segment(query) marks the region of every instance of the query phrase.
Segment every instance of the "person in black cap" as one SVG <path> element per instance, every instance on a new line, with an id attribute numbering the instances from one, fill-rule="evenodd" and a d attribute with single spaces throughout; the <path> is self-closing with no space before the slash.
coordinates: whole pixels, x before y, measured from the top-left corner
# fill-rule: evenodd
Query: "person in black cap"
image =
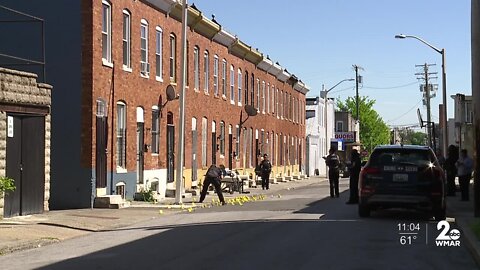
<path id="1" fill-rule="evenodd" d="M 350 204 L 354 204 L 358 203 L 358 186 L 359 176 L 361 169 L 361 159 L 357 149 L 353 149 L 351 153 L 351 163 L 349 167 L 350 173 L 350 181 L 349 185 L 350 191 L 350 195 L 349 200 L 345 203 Z"/>
<path id="2" fill-rule="evenodd" d="M 271 171 L 272 166 L 268 158 L 268 154 L 265 153 L 263 156 L 263 159 L 261 163 L 260 164 L 260 170 L 262 182 L 262 189 L 269 189 L 269 178 Z"/>
<path id="3" fill-rule="evenodd" d="M 215 188 L 217 194 L 222 205 L 226 205 L 223 195 L 221 187 L 221 179 L 224 175 L 224 171 L 220 168 L 212 164 L 207 171 L 205 175 L 205 179 L 203 183 L 203 187 L 201 192 L 200 195 L 199 203 L 203 202 L 206 196 L 210 184 L 213 184 Z"/>
<path id="4" fill-rule="evenodd" d="M 338 197 L 339 197 L 339 170 L 340 160 L 339 156 L 335 153 L 337 151 L 333 148 L 332 147 L 329 151 L 329 155 L 325 158 L 326 166 L 328 166 L 328 172 L 330 188 L 330 194 L 331 198 Z"/>

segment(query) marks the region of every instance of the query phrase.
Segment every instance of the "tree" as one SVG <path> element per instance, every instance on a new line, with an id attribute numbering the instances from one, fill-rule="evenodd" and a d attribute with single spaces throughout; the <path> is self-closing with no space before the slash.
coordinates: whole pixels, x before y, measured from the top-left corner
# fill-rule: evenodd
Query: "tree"
<path id="1" fill-rule="evenodd" d="M 359 97 L 360 138 L 360 142 L 363 144 L 363 148 L 367 149 L 371 152 L 375 146 L 383 144 L 389 144 L 390 132 L 388 127 L 383 120 L 373 108 L 376 100 L 371 100 L 366 97 Z M 348 97 L 345 101 L 337 100 L 337 111 L 345 111 L 350 112 L 354 117 L 356 114 L 356 103 L 354 97 Z"/>
<path id="2" fill-rule="evenodd" d="M 426 134 L 422 132 L 416 132 L 410 129 L 401 129 L 403 130 L 399 130 L 399 137 L 401 138 L 401 142 L 402 144 L 421 145 L 426 145 L 427 139 L 427 134 Z"/>

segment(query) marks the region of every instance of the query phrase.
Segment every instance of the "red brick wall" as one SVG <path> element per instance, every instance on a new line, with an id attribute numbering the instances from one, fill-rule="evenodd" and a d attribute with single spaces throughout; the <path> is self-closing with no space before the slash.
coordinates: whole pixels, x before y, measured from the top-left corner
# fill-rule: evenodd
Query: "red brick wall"
<path id="1" fill-rule="evenodd" d="M 84 113 L 85 119 L 82 123 L 84 134 L 82 141 L 86 149 L 81 160 L 95 164 L 95 132 L 91 132 L 95 127 L 95 100 L 100 97 L 108 101 L 109 117 L 109 127 L 112 128 L 111 121 L 112 111 L 115 115 L 116 102 L 120 100 L 127 104 L 127 171 L 136 171 L 136 107 L 144 108 L 145 132 L 145 144 L 151 144 L 151 107 L 158 104 L 159 99 L 166 100 L 165 90 L 169 83 L 169 34 L 173 32 L 177 38 L 177 78 L 178 84 L 174 84 L 176 91 L 180 94 L 181 23 L 147 5 L 141 1 L 115 0 L 112 4 L 112 47 L 114 68 L 102 65 L 101 27 L 102 13 L 102 1 L 98 0 L 83 1 L 83 69 Z M 217 122 L 217 136 L 219 132 L 219 123 L 224 120 L 227 134 L 229 124 L 235 127 L 239 122 L 242 107 L 230 104 L 229 88 L 226 99 L 213 96 L 213 60 L 216 53 L 219 57 L 219 85 L 221 81 L 221 61 L 225 58 L 228 64 L 227 73 L 227 89 L 230 85 L 230 63 L 235 66 L 235 93 L 237 93 L 237 69 L 242 68 L 242 92 L 245 88 L 244 75 L 247 70 L 250 78 L 253 71 L 255 77 L 274 85 L 283 91 L 290 93 L 305 104 L 305 96 L 293 90 L 290 85 L 280 82 L 273 76 L 256 68 L 254 64 L 229 54 L 227 48 L 200 35 L 189 29 L 188 34 L 189 48 L 189 86 L 186 91 L 185 128 L 185 165 L 190 168 L 191 160 L 191 119 L 196 116 L 198 133 L 197 154 L 198 168 L 201 169 L 201 127 L 202 117 L 208 118 L 207 156 L 210 164 L 211 148 L 211 121 Z M 276 115 L 260 113 L 256 116 L 251 118 L 245 123 L 244 127 L 280 133 L 305 139 L 305 124 L 296 124 L 289 120 L 277 120 Z M 145 154 L 145 170 L 165 168 L 166 164 L 165 150 L 166 142 L 166 118 L 168 111 L 174 114 L 174 123 L 178 128 L 179 100 L 168 102 L 163 111 L 160 126 L 160 155 L 153 155 L 149 152 Z M 122 70 L 122 9 L 128 9 L 131 14 L 132 30 L 131 51 L 132 73 Z M 150 79 L 140 77 L 140 19 L 146 19 L 149 24 L 148 31 L 149 45 Z M 155 28 L 158 24 L 163 30 L 163 83 L 155 80 Z M 200 91 L 194 91 L 193 64 L 193 49 L 196 44 L 200 49 Z M 208 49 L 210 62 L 209 95 L 205 94 L 203 88 L 203 52 Z M 217 162 L 227 163 L 227 160 L 221 160 L 217 152 Z M 114 85 L 112 88 L 112 72 L 114 72 Z M 109 153 L 115 153 L 115 149 L 109 148 Z M 109 147 L 112 135 L 109 131 Z M 241 95 L 244 103 L 244 94 Z M 249 91 L 251 86 L 249 81 Z"/>

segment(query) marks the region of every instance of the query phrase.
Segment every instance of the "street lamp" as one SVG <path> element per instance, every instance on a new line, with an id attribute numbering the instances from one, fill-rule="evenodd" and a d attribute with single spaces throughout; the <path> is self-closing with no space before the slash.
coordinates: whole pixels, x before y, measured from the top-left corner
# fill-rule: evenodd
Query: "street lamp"
<path id="1" fill-rule="evenodd" d="M 409 38 L 413 38 L 418 40 L 434 50 L 442 55 L 442 89 L 443 105 L 443 109 L 440 113 L 441 115 L 440 120 L 441 118 L 442 132 L 442 145 L 443 155 L 446 159 L 446 154 L 448 142 L 447 118 L 447 104 L 446 81 L 446 70 L 445 63 L 446 53 L 445 48 L 439 49 L 430 44 L 424 40 L 416 36 L 410 35 L 398 34 L 400 35 L 395 35 L 395 38 L 402 39 Z"/>
<path id="2" fill-rule="evenodd" d="M 332 87 L 325 91 L 324 92 L 324 110 L 325 136 L 325 150 L 328 154 L 328 135 L 327 137 L 328 130 L 328 126 L 327 111 L 328 113 L 327 107 L 328 101 L 327 97 L 328 93 L 332 90 L 337 86 L 343 82 L 348 81 L 354 81 L 354 79 L 350 78 L 351 79 L 346 79 L 342 80 L 336 84 Z"/>

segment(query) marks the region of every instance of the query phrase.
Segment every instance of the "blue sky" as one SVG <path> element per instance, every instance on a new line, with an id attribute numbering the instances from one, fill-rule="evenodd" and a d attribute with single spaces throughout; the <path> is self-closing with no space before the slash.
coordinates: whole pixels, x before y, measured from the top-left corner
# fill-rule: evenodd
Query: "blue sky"
<path id="1" fill-rule="evenodd" d="M 307 96 L 318 96 L 323 84 L 327 89 L 343 79 L 356 77 L 351 66 L 355 64 L 364 68 L 361 72 L 364 82 L 359 94 L 376 100 L 374 108 L 388 125 L 409 125 L 418 123 L 416 111 L 420 108 L 425 120 L 427 111 L 423 105 L 416 73 L 422 70 L 414 66 L 426 63 L 437 65 L 430 67 L 430 72 L 438 72 L 436 83 L 440 90 L 431 101 L 432 121 L 438 122 L 438 104 L 442 103 L 441 84 L 441 55 L 415 39 L 395 39 L 394 36 L 401 33 L 420 37 L 440 49 L 446 48 L 446 69 L 447 73 L 448 117 L 453 117 L 453 101 L 449 96 L 456 93 L 471 94 L 470 23 L 470 0 L 404 0 L 400 1 L 384 0 L 338 0 L 334 1 L 318 0 L 291 1 L 287 0 L 254 0 L 232 1 L 208 0 L 189 0 L 189 4 L 194 3 L 209 19 L 213 13 L 217 21 L 229 32 L 236 35 L 243 41 L 262 52 L 297 76 L 312 89 Z M 349 96 L 355 96 L 354 82 L 344 82 L 330 92 L 328 96 L 344 100 Z"/>

